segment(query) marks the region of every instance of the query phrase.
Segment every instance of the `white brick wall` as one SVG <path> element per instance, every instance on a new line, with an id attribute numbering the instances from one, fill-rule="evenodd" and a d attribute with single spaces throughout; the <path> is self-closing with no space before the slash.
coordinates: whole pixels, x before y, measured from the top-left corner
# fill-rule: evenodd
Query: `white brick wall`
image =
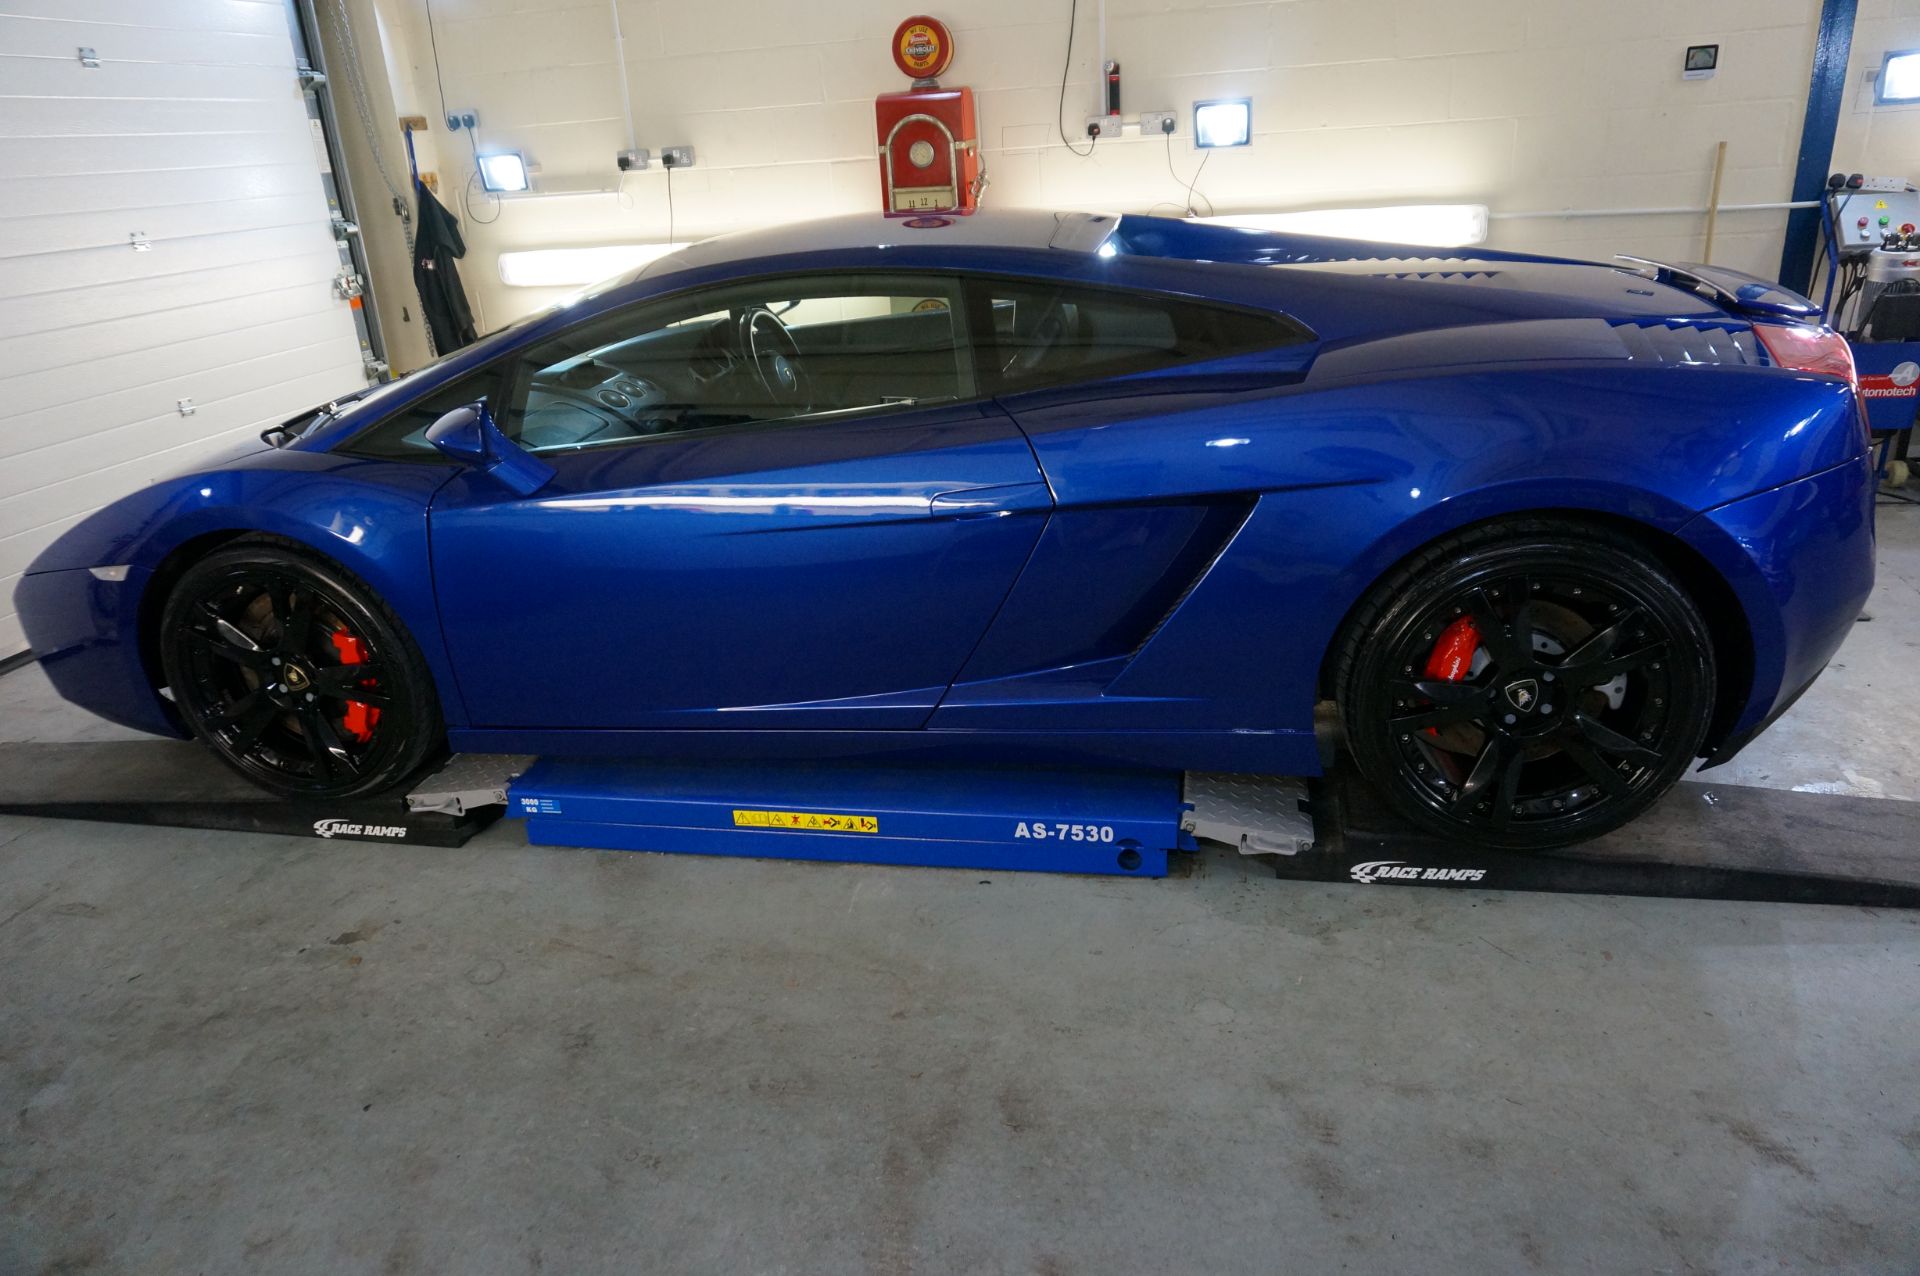
<path id="1" fill-rule="evenodd" d="M 1920 48 L 1920 0 L 1861 0 L 1857 16 L 1846 91 L 1834 149 L 1835 170 L 1906 176 L 1920 182 L 1920 106 L 1874 106 L 1875 81 L 1885 52 Z"/>
<path id="2" fill-rule="evenodd" d="M 1171 162 L 1183 179 L 1200 163 L 1186 123 L 1192 101 L 1209 96 L 1252 96 L 1256 137 L 1250 148 L 1214 154 L 1198 187 L 1221 212 L 1372 202 L 1479 200 L 1498 212 L 1705 204 L 1715 142 L 1729 142 L 1724 202 L 1769 202 L 1789 197 L 1819 3 L 1811 0 L 1297 0 L 1240 4 L 1185 0 L 1108 0 L 1108 50 L 1125 72 L 1125 106 L 1181 112 Z M 892 26 L 914 6 L 865 0 L 618 0 L 640 146 L 695 145 L 700 165 L 672 179 L 680 238 L 878 205 L 871 98 L 906 87 L 886 49 Z M 448 105 L 479 110 L 484 144 L 523 149 L 545 180 L 613 185 L 612 154 L 626 142 L 606 0 L 433 0 Z M 1061 147 L 1054 126 L 1069 0 L 969 0 L 933 11 L 955 30 L 958 55 L 945 81 L 975 89 L 993 204 L 1142 210 L 1183 196 L 1160 138 L 1103 140 L 1089 159 Z M 620 193 L 506 201 L 493 225 L 471 227 L 467 280 L 489 326 L 553 299 L 550 294 L 498 285 L 493 258 L 502 249 L 661 239 L 667 231 L 666 176 L 658 170 L 628 177 Z M 1702 216 L 1496 219 L 1493 244 L 1597 257 L 1621 251 L 1698 258 Z M 1862 110 L 1859 74 L 1852 75 L 1839 152 L 1879 156 L 1878 167 L 1920 168 L 1920 113 Z M 1770 276 L 1777 264 L 1784 213 L 1723 214 L 1714 259 Z M 439 116 L 422 0 L 378 0 L 414 71 L 397 96 Z M 1856 67 L 1877 67 L 1880 48 L 1920 45 L 1920 0 L 1862 0 Z M 1071 136 L 1094 105 L 1098 0 L 1083 0 L 1064 117 Z M 1722 70 L 1704 83 L 1680 79 L 1685 45 L 1719 42 Z M 442 129 L 438 148 L 453 195 L 471 167 Z"/>

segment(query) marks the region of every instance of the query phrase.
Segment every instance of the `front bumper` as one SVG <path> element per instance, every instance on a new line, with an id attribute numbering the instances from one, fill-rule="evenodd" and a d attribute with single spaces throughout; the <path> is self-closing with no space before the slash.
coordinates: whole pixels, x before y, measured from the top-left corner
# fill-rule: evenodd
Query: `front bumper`
<path id="1" fill-rule="evenodd" d="M 116 724 L 160 735 L 183 737 L 188 734 L 156 687 L 157 675 L 146 666 L 140 644 L 140 605 L 151 571 L 130 566 L 121 580 L 103 579 L 88 568 L 31 573 L 23 577 L 15 592 L 15 602 L 30 645 L 49 679 L 62 697 Z"/>

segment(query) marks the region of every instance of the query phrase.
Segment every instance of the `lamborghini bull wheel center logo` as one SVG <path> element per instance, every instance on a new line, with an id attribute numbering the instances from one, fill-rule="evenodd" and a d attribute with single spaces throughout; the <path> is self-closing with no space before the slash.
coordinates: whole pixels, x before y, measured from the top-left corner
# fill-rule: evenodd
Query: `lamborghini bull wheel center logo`
<path id="1" fill-rule="evenodd" d="M 1504 694 L 1511 705 L 1520 712 L 1530 711 L 1537 702 L 1539 693 L 1538 683 L 1532 679 L 1522 679 L 1509 684 L 1504 688 Z"/>
<path id="2" fill-rule="evenodd" d="M 1379 881 L 1410 881 L 1470 883 L 1482 881 L 1488 870 L 1477 868 L 1455 868 L 1420 866 L 1400 861 L 1372 861 L 1352 865 L 1350 875 L 1355 882 L 1367 884 Z"/>
<path id="3" fill-rule="evenodd" d="M 328 839 L 336 837 L 379 838 L 397 840 L 403 840 L 409 835 L 406 825 L 379 825 L 332 818 L 317 820 L 313 826 L 314 835 Z"/>

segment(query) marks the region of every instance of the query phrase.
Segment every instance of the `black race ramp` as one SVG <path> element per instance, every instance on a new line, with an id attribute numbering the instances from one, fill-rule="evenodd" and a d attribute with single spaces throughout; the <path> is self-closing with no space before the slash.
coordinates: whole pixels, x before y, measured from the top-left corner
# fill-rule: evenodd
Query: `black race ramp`
<path id="1" fill-rule="evenodd" d="M 500 814 L 497 808 L 457 815 L 410 812 L 404 797 L 413 784 L 400 785 L 387 795 L 342 802 L 290 801 L 275 798 L 226 769 L 199 744 L 182 741 L 128 741 L 105 743 L 0 743 L 0 814 L 439 846 L 460 846 Z"/>
<path id="2" fill-rule="evenodd" d="M 1401 821 L 1347 766 L 1314 786 L 1315 852 L 1273 860 L 1281 877 L 1363 883 L 1906 908 L 1920 908 L 1920 803 L 1688 782 L 1679 785 L 1649 813 L 1627 827 L 1592 843 L 1550 854 L 1471 850 L 1427 835 Z"/>

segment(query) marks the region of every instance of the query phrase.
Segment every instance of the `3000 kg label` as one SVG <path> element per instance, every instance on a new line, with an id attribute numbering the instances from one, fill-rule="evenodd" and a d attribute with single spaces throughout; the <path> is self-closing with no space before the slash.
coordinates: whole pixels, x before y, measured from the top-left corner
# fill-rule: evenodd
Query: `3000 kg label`
<path id="1" fill-rule="evenodd" d="M 1065 823 L 1049 823 L 1037 821 L 1016 823 L 1015 839 L 1055 840 L 1086 842 L 1112 843 L 1115 839 L 1115 832 L 1112 826 Z"/>

